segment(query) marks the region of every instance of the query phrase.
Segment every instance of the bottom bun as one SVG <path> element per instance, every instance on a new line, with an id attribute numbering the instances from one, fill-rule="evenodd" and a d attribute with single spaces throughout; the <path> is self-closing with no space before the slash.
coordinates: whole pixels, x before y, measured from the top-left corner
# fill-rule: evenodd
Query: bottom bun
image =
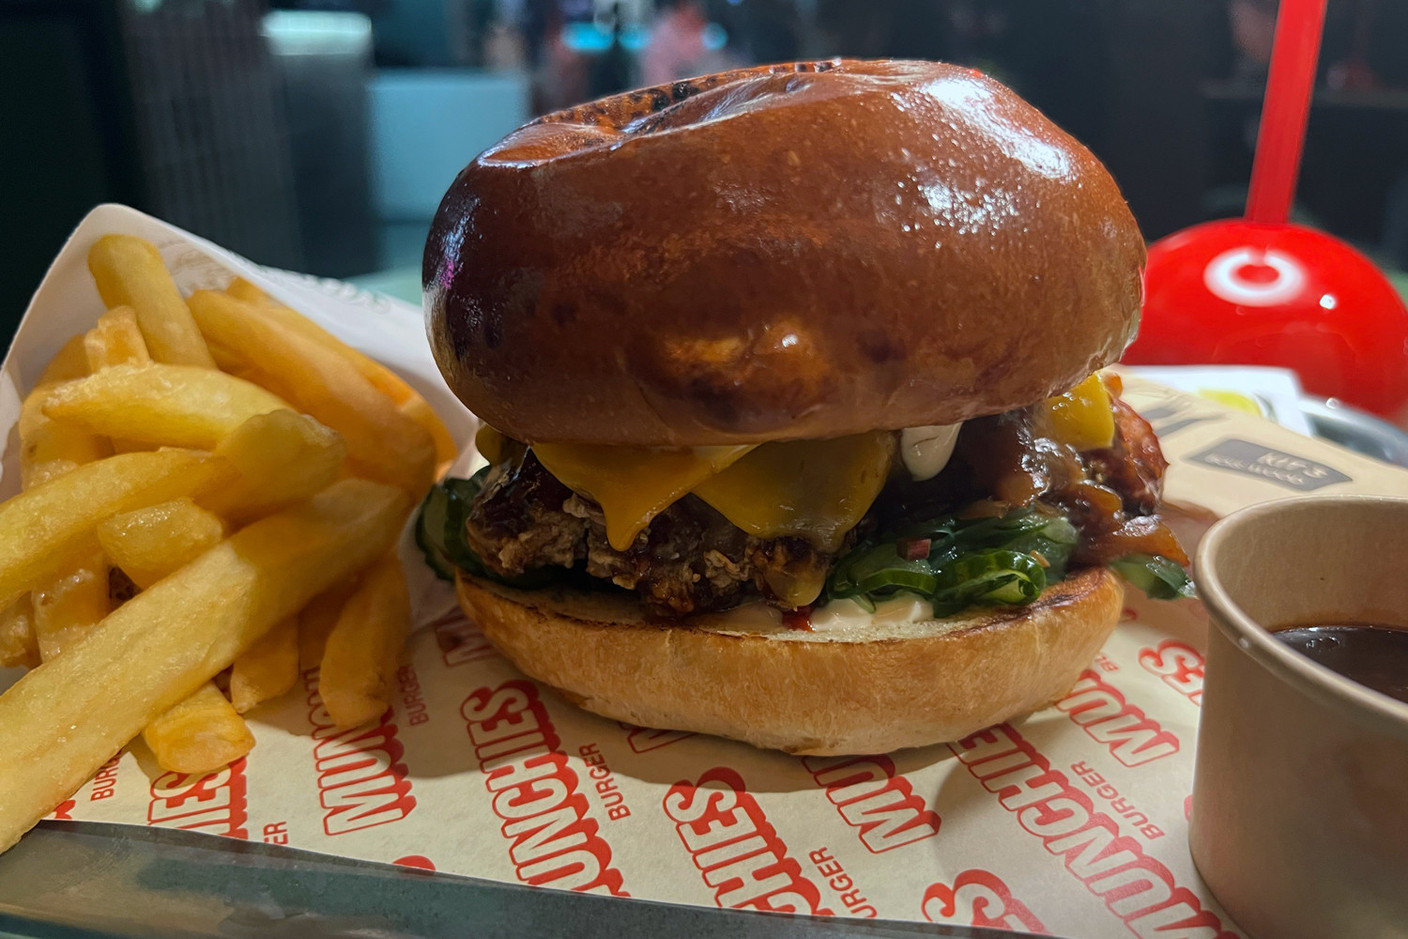
<path id="1" fill-rule="evenodd" d="M 876 622 L 833 632 L 788 629 L 758 607 L 673 621 L 651 616 L 632 596 L 554 588 L 521 591 L 462 574 L 457 584 L 460 602 L 489 640 L 526 674 L 552 686 L 586 710 L 637 725 L 714 734 L 799 754 L 828 755 L 875 753 L 960 739 L 978 730 L 1046 706 L 1066 693 L 1118 622 L 1123 604 L 1123 582 L 1105 568 L 1083 570 L 1050 587 L 1030 606 L 986 608 L 955 617 L 917 622 Z"/>

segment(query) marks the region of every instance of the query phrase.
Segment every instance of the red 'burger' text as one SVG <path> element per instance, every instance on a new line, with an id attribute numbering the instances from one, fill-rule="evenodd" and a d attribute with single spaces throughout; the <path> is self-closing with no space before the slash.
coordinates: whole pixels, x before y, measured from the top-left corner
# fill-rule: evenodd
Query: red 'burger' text
<path id="1" fill-rule="evenodd" d="M 1141 844 L 1121 834 L 1117 822 L 1093 809 L 1092 801 L 1060 772 L 1052 769 L 1047 759 L 1010 726 L 1002 724 L 948 745 L 975 778 L 1016 818 L 1018 826 L 1040 840 L 1047 851 L 1062 860 L 1067 871 L 1136 935 L 1153 939 L 1232 939 L 1233 934 L 1224 930 L 1218 916 L 1203 908 L 1193 892 L 1177 884 L 1171 872 L 1158 861 L 1144 854 Z"/>
<path id="2" fill-rule="evenodd" d="M 493 812 L 502 820 L 501 833 L 510 842 L 509 853 L 519 880 L 534 886 L 547 885 L 583 892 L 597 891 L 627 897 L 621 873 L 612 866 L 612 853 L 595 820 L 587 816 L 587 799 L 578 789 L 578 777 L 559 748 L 561 744 L 533 683 L 512 679 L 495 688 L 481 687 L 467 697 L 460 708 L 492 801 Z"/>
<path id="3" fill-rule="evenodd" d="M 832 915 L 830 910 L 822 907 L 818 886 L 803 875 L 799 863 L 788 855 L 787 849 L 755 800 L 747 791 L 742 777 L 730 768 L 718 767 L 705 772 L 697 782 L 680 781 L 670 788 L 663 801 L 664 812 L 676 823 L 676 831 L 707 885 L 713 889 L 715 902 L 720 908 L 749 908 L 782 912 Z"/>
<path id="4" fill-rule="evenodd" d="M 1139 810 L 1096 770 L 1090 767 L 1082 760 L 1069 765 L 1072 772 L 1099 797 L 1104 800 L 1145 838 L 1151 840 L 1163 836 L 1164 832 L 1158 826 L 1151 823 L 1147 815 Z"/>
<path id="5" fill-rule="evenodd" d="M 107 761 L 92 778 L 89 801 L 98 801 L 113 797 L 116 793 L 116 786 L 121 756 L 120 752 Z"/>
<path id="6" fill-rule="evenodd" d="M 878 911 L 863 894 L 852 878 L 845 870 L 841 862 L 830 854 L 829 849 L 824 847 L 809 852 L 808 857 L 816 867 L 818 875 L 826 879 L 826 884 L 835 892 L 851 914 L 859 917 L 874 918 L 878 916 Z"/>
<path id="7" fill-rule="evenodd" d="M 596 744 L 587 744 L 579 747 L 579 753 L 587 766 L 587 775 L 594 783 L 594 787 L 606 810 L 608 818 L 614 821 L 631 816 L 630 808 L 624 803 L 624 797 L 603 755 Z"/>

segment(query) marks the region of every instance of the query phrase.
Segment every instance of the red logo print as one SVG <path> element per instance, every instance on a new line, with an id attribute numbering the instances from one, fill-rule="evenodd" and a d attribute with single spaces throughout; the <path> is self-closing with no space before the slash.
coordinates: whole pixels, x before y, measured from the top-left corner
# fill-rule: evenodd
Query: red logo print
<path id="1" fill-rule="evenodd" d="M 244 771 L 245 760 L 241 758 L 222 770 L 202 776 L 172 772 L 163 773 L 151 783 L 148 821 L 150 825 L 205 832 L 243 839 L 248 837 L 245 827 L 247 820 L 246 786 Z"/>
<path id="2" fill-rule="evenodd" d="M 803 873 L 751 794 L 747 793 L 744 781 L 733 769 L 718 767 L 705 772 L 697 782 L 681 781 L 670 788 L 663 801 L 664 812 L 675 822 L 678 836 L 698 868 L 706 885 L 713 888 L 715 903 L 722 908 L 749 908 L 782 912 L 832 915 L 830 910 L 822 907 L 819 889 Z"/>
<path id="3" fill-rule="evenodd" d="M 1085 670 L 1067 696 L 1057 701 L 1055 707 L 1066 714 L 1094 740 L 1105 745 L 1119 762 L 1128 767 L 1138 766 L 1178 752 L 1180 740 L 1135 706 L 1127 703 L 1122 693 L 1106 682 L 1094 670 Z"/>
<path id="4" fill-rule="evenodd" d="M 598 823 L 587 815 L 587 800 L 579 790 L 579 779 L 560 750 L 560 741 L 532 682 L 513 679 L 494 688 L 481 687 L 467 697 L 460 708 L 491 797 L 493 811 L 502 820 L 501 833 L 509 843 L 509 854 L 519 880 L 532 886 L 547 885 L 584 892 L 595 891 L 626 897 L 621 873 L 612 866 L 612 851 L 599 832 Z"/>
<path id="5" fill-rule="evenodd" d="M 929 886 L 923 895 L 922 912 L 930 922 L 955 922 L 978 927 L 995 927 L 1044 934 L 1047 929 L 1025 904 L 1013 897 L 1007 885 L 995 875 L 985 870 L 972 869 L 961 872 L 951 886 L 942 882 L 937 882 Z"/>
<path id="6" fill-rule="evenodd" d="M 908 780 L 898 775 L 891 759 L 886 756 L 860 757 L 803 757 L 802 762 L 812 774 L 817 784 L 826 788 L 827 796 L 847 824 L 858 829 L 861 842 L 872 853 L 879 853 L 937 835 L 942 821 L 912 789 Z"/>
<path id="7" fill-rule="evenodd" d="M 404 749 L 397 737 L 397 728 L 388 709 L 379 723 L 340 731 L 336 729 L 315 689 L 317 669 L 305 673 L 314 743 L 313 753 L 321 806 L 324 810 L 324 829 L 327 835 L 338 835 L 399 821 L 407 817 L 416 806 L 406 766 L 402 763 Z"/>

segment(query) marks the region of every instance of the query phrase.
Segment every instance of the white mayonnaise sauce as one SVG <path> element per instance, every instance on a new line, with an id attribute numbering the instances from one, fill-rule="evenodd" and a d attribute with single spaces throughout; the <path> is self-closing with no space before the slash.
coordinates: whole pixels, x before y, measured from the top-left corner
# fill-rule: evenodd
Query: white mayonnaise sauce
<path id="1" fill-rule="evenodd" d="M 900 452 L 903 462 L 915 481 L 923 481 L 933 478 L 943 469 L 951 457 L 962 422 L 950 425 L 935 425 L 906 428 L 901 431 Z"/>
<path id="2" fill-rule="evenodd" d="M 822 633 L 877 624 L 915 623 L 933 619 L 933 608 L 931 602 L 917 595 L 902 592 L 877 604 L 874 612 L 868 612 L 859 604 L 850 598 L 834 600 L 812 612 L 809 620 L 812 631 Z"/>

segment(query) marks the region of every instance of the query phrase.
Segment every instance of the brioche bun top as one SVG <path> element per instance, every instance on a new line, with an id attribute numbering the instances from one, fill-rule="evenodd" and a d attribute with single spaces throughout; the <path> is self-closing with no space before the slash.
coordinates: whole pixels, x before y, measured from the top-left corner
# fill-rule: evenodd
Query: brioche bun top
<path id="1" fill-rule="evenodd" d="M 434 219 L 423 260 L 424 301 L 433 352 L 452 390 L 486 422 L 522 441 L 687 446 L 838 436 L 871 430 L 948 423 L 1022 406 L 1063 391 L 1119 356 L 1136 328 L 1145 245 L 1114 180 L 1090 152 L 1002 85 L 970 69 L 927 62 L 838 60 L 741 69 L 619 95 L 538 118 L 480 155 L 454 180 Z"/>

